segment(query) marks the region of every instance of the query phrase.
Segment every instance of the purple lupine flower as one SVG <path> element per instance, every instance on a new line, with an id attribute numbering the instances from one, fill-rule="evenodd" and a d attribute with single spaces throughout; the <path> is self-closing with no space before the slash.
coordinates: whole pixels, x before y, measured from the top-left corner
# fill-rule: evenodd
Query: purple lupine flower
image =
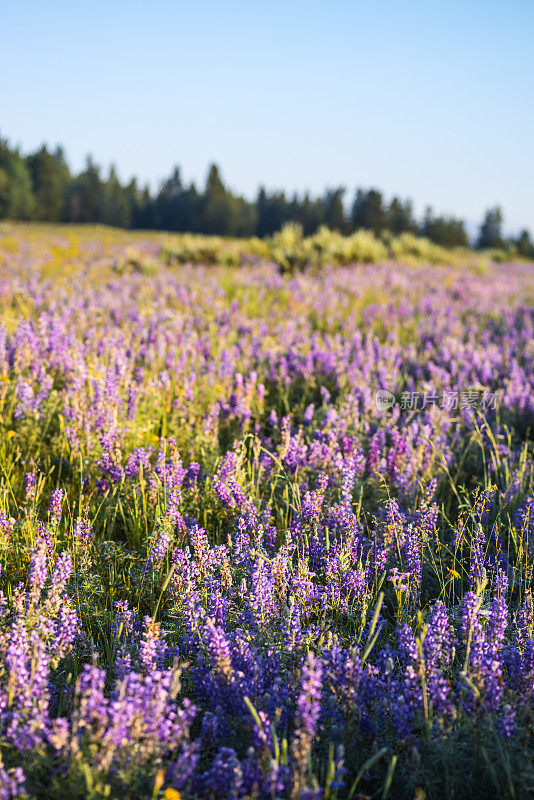
<path id="1" fill-rule="evenodd" d="M 435 495 L 437 484 L 437 479 L 433 478 L 424 488 L 419 503 L 415 518 L 415 525 L 427 536 L 431 535 L 435 529 L 439 514 L 439 509 L 437 505 L 433 500 Z"/>
<path id="2" fill-rule="evenodd" d="M 224 628 L 226 626 L 228 619 L 228 614 L 230 603 L 229 598 L 223 596 L 218 592 L 213 592 L 208 601 L 208 615 L 216 625 Z"/>
<path id="3" fill-rule="evenodd" d="M 122 681 L 128 673 L 132 671 L 132 659 L 131 654 L 126 651 L 125 648 L 121 648 L 118 653 L 115 662 L 115 679 L 118 681 Z"/>
<path id="4" fill-rule="evenodd" d="M 13 800 L 26 794 L 25 789 L 25 783 L 26 779 L 23 771 L 20 766 L 8 771 L 4 768 L 0 760 L 0 800 Z"/>
<path id="5" fill-rule="evenodd" d="M 162 564 L 170 544 L 170 533 L 165 527 L 160 531 L 156 541 L 149 554 L 148 562 L 147 563 L 153 567 L 153 569 L 158 570 Z"/>
<path id="6" fill-rule="evenodd" d="M 218 751 L 211 766 L 203 777 L 202 784 L 203 790 L 208 796 L 223 797 L 233 800 L 242 797 L 241 786 L 243 778 L 241 764 L 235 751 L 231 748 L 222 746 Z"/>
<path id="7" fill-rule="evenodd" d="M 476 527 L 476 531 L 473 537 L 470 558 L 469 579 L 471 588 L 476 589 L 478 583 L 482 582 L 486 578 L 485 559 L 485 551 L 486 543 L 483 529 L 479 522 Z"/>
<path id="8" fill-rule="evenodd" d="M 302 668 L 302 672 L 299 697 L 297 703 L 296 724 L 298 729 L 306 731 L 312 739 L 316 733 L 320 710 L 320 705 L 322 690 L 322 666 L 320 661 L 310 651 Z"/>
<path id="9" fill-rule="evenodd" d="M 303 418 L 303 423 L 307 426 L 311 425 L 313 418 L 313 416 L 315 409 L 314 403 L 310 403 L 307 407 L 304 413 Z"/>
<path id="10" fill-rule="evenodd" d="M 50 497 L 49 510 L 51 523 L 54 527 L 58 526 L 61 520 L 62 506 L 64 492 L 62 488 L 58 488 L 53 490 Z"/>
<path id="11" fill-rule="evenodd" d="M 275 589 L 275 580 L 268 569 L 266 562 L 259 557 L 252 572 L 250 592 L 248 600 L 248 608 L 251 614 L 251 619 L 256 627 L 260 629 L 264 626 L 271 615 L 275 613 L 276 609 L 276 605 L 273 597 L 273 593 Z"/>
<path id="12" fill-rule="evenodd" d="M 62 605 L 59 611 L 59 619 L 57 623 L 54 640 L 52 648 L 55 660 L 60 660 L 69 652 L 76 639 L 80 629 L 80 621 L 75 610 L 67 605 Z"/>
<path id="13" fill-rule="evenodd" d="M 47 545 L 43 537 L 37 542 L 33 551 L 29 574 L 29 593 L 32 603 L 37 603 L 40 597 L 46 582 L 47 576 Z"/>
<path id="14" fill-rule="evenodd" d="M 498 720 L 497 725 L 498 730 L 501 736 L 508 739 L 512 737 L 516 732 L 517 727 L 515 710 L 508 704 L 504 708 L 502 714 Z"/>
<path id="15" fill-rule="evenodd" d="M 72 563 L 72 559 L 69 553 L 63 551 L 58 558 L 54 567 L 51 578 L 51 584 L 54 590 L 58 593 L 62 593 L 72 573 L 73 566 Z"/>
<path id="16" fill-rule="evenodd" d="M 448 613 L 443 601 L 437 601 L 434 605 L 430 618 L 427 625 L 427 630 L 423 642 L 423 653 L 427 669 L 434 670 L 442 664 L 447 665 L 451 663 L 454 653 L 454 636 L 452 632 Z"/>
<path id="17" fill-rule="evenodd" d="M 106 719 L 109 702 L 105 695 L 106 672 L 90 664 L 85 664 L 76 686 L 77 708 L 73 715 L 73 725 L 92 728 L 93 725 L 97 725 Z"/>
<path id="18" fill-rule="evenodd" d="M 129 421 L 134 420 L 136 415 L 138 398 L 139 387 L 135 383 L 131 383 L 128 389 L 127 407 L 126 416 Z"/>
<path id="19" fill-rule="evenodd" d="M 484 652 L 485 637 L 480 617 L 480 609 L 482 601 L 474 592 L 467 592 L 462 601 L 462 618 L 461 627 L 462 637 L 465 644 L 470 647 L 469 655 L 471 664 L 477 664 L 482 656 Z"/>
<path id="20" fill-rule="evenodd" d="M 506 576 L 500 571 L 496 583 L 496 592 L 491 606 L 488 627 L 488 634 L 487 638 L 490 651 L 495 657 L 499 652 L 504 642 L 505 633 L 508 622 L 508 607 L 505 598 L 505 594 L 508 582 Z"/>
<path id="21" fill-rule="evenodd" d="M 25 474 L 25 496 L 26 502 L 30 502 L 34 500 L 35 496 L 36 488 L 36 474 L 33 472 L 29 472 Z"/>
<path id="22" fill-rule="evenodd" d="M 135 448 L 128 458 L 127 464 L 124 473 L 126 477 L 133 478 L 138 477 L 141 471 L 147 471 L 151 469 L 150 458 L 153 451 L 151 447 L 147 448 Z"/>
<path id="23" fill-rule="evenodd" d="M 156 622 L 149 616 L 145 616 L 143 623 L 143 631 L 139 649 L 139 658 L 142 671 L 148 673 L 154 670 L 157 663 L 163 659 L 166 647 L 160 638 L 160 624 Z"/>
<path id="24" fill-rule="evenodd" d="M 397 650 L 398 656 L 402 663 L 406 665 L 416 663 L 418 659 L 418 653 L 416 640 L 412 630 L 407 624 L 401 624 L 397 630 Z"/>
<path id="25" fill-rule="evenodd" d="M 73 529 L 73 533 L 76 540 L 86 546 L 90 544 L 94 535 L 91 525 L 86 517 L 78 517 L 75 522 Z"/>
<path id="26" fill-rule="evenodd" d="M 29 662 L 27 650 L 28 644 L 28 635 L 24 621 L 19 619 L 14 622 L 11 630 L 9 642 L 6 655 L 6 663 L 9 669 L 10 678 L 19 689 L 21 693 L 28 684 L 30 677 Z"/>
<path id="27" fill-rule="evenodd" d="M 299 648 L 303 638 L 301 624 L 301 616 L 299 607 L 297 603 L 292 602 L 289 607 L 285 630 L 285 641 L 288 652 Z"/>
<path id="28" fill-rule="evenodd" d="M 409 586 L 412 597 L 415 597 L 420 588 L 422 572 L 421 567 L 421 543 L 417 528 L 409 523 L 406 528 L 403 542 L 401 548 L 401 552 L 403 560 L 409 574 Z"/>
<path id="29" fill-rule="evenodd" d="M 213 620 L 208 618 L 204 630 L 207 649 L 215 671 L 227 680 L 231 677 L 233 672 L 231 650 L 230 645 L 222 628 L 214 624 Z"/>
<path id="30" fill-rule="evenodd" d="M 199 561 L 203 563 L 209 550 L 209 544 L 205 530 L 193 520 L 190 525 L 189 530 L 189 538 L 194 555 Z"/>
<path id="31" fill-rule="evenodd" d="M 174 526 L 180 530 L 184 531 L 186 526 L 179 507 L 181 499 L 180 491 L 173 489 L 168 500 L 167 507 L 167 516 Z"/>
<path id="32" fill-rule="evenodd" d="M 199 463 L 193 462 L 189 465 L 184 480 L 184 485 L 188 488 L 196 485 L 199 479 L 200 473 L 201 472 Z"/>
<path id="33" fill-rule="evenodd" d="M 316 735 L 321 708 L 322 686 L 323 669 L 320 660 L 309 651 L 302 668 L 300 690 L 296 705 L 295 728 L 291 743 L 291 754 L 294 765 L 292 794 L 297 797 L 302 796 L 306 782 L 306 771 L 313 740 Z"/>
<path id="34" fill-rule="evenodd" d="M 379 429 L 371 438 L 369 446 L 367 462 L 367 471 L 371 474 L 375 471 L 380 464 L 381 454 L 382 449 L 385 443 L 385 433 L 383 429 Z"/>
<path id="35" fill-rule="evenodd" d="M 70 728 L 69 721 L 65 718 L 60 717 L 52 720 L 51 727 L 47 737 L 49 742 L 55 750 L 60 751 L 68 746 L 70 738 Z"/>
<path id="36" fill-rule="evenodd" d="M 12 534 L 15 526 L 15 519 L 8 517 L 6 512 L 0 508 L 0 532 L 9 538 Z"/>

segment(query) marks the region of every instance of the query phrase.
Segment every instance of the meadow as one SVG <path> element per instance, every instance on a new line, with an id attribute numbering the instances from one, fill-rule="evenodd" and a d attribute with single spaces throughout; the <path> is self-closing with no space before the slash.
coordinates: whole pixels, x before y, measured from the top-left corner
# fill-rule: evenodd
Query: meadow
<path id="1" fill-rule="evenodd" d="M 371 237 L 300 236 L 294 228 L 241 250 L 237 241 L 85 228 L 5 225 L 0 232 L 0 798 L 158 800 L 424 798 L 526 797 L 534 793 L 534 600 L 532 594 L 534 559 L 534 265 L 430 252 L 414 238 L 376 250 Z"/>

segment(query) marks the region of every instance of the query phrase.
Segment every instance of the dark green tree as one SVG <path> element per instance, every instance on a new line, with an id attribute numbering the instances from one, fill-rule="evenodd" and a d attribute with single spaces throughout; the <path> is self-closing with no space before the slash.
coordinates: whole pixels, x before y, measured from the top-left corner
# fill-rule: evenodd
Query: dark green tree
<path id="1" fill-rule="evenodd" d="M 162 185 L 158 195 L 154 204 L 154 226 L 165 230 L 180 231 L 187 230 L 186 226 L 187 220 L 187 214 L 184 205 L 186 201 L 185 194 L 185 188 L 182 182 L 180 168 L 176 165 L 169 178 Z"/>
<path id="2" fill-rule="evenodd" d="M 514 243 L 517 249 L 517 254 L 525 258 L 534 258 L 534 245 L 530 233 L 527 229 L 523 229 L 517 238 Z"/>
<path id="3" fill-rule="evenodd" d="M 281 229 L 285 222 L 290 221 L 291 217 L 290 204 L 287 200 L 284 192 L 275 192 L 269 195 L 261 186 L 256 201 L 257 213 L 256 234 L 260 237 L 270 236 L 277 231 Z"/>
<path id="4" fill-rule="evenodd" d="M 67 188 L 71 179 L 70 171 L 62 149 L 58 148 L 52 154 L 44 144 L 40 149 L 26 158 L 26 163 L 31 177 L 33 193 L 35 200 L 33 215 L 36 220 L 51 222 L 57 222 L 63 218 Z"/>
<path id="5" fill-rule="evenodd" d="M 17 150 L 10 148 L 6 140 L 0 139 L 0 218 L 16 220 L 29 220 L 32 216 L 35 202 L 32 190 L 31 177 L 24 159 Z"/>
<path id="6" fill-rule="evenodd" d="M 295 194 L 295 205 L 294 220 L 298 222 L 302 225 L 303 231 L 306 236 L 312 235 L 321 225 L 325 224 L 324 211 L 323 203 L 321 199 L 312 199 L 307 192 L 301 201 Z"/>
<path id="7" fill-rule="evenodd" d="M 454 217 L 439 216 L 435 216 L 431 207 L 426 207 L 425 214 L 422 225 L 420 226 L 419 233 L 437 244 L 447 247 L 466 247 L 469 243 L 469 239 L 463 221 Z"/>
<path id="8" fill-rule="evenodd" d="M 103 221 L 104 194 L 105 186 L 100 174 L 100 169 L 89 156 L 86 162 L 85 170 L 70 183 L 67 193 L 66 210 L 66 220 L 78 223 L 99 223 Z"/>
<path id="9" fill-rule="evenodd" d="M 220 175 L 219 169 L 216 164 L 210 164 L 205 190 L 200 205 L 200 227 L 201 231 L 208 234 L 228 235 L 234 235 L 238 227 L 237 211 L 238 209 L 231 194 L 226 189 Z"/>
<path id="10" fill-rule="evenodd" d="M 493 208 L 488 209 L 480 227 L 477 245 L 478 249 L 496 248 L 500 248 L 504 247 L 504 242 L 502 232 L 503 217 L 501 208 L 498 205 Z"/>
<path id="11" fill-rule="evenodd" d="M 117 227 L 129 227 L 131 222 L 132 212 L 131 202 L 126 187 L 123 187 L 119 180 L 114 166 L 111 166 L 108 179 L 103 187 L 101 214 L 101 221 L 105 224 Z"/>
<path id="12" fill-rule="evenodd" d="M 418 229 L 413 216 L 412 203 L 407 199 L 404 203 L 397 197 L 393 197 L 386 211 L 386 225 L 387 229 L 396 234 L 407 232 L 414 232 Z"/>
<path id="13" fill-rule="evenodd" d="M 382 193 L 375 189 L 365 191 L 358 189 L 352 206 L 351 217 L 352 226 L 354 230 L 362 229 L 368 229 L 378 234 L 386 228 L 387 220 L 386 209 L 385 211 Z"/>
<path id="14" fill-rule="evenodd" d="M 237 236 L 249 237 L 254 235 L 257 227 L 257 210 L 255 204 L 247 201 L 242 197 L 238 197 L 233 200 L 234 206 L 234 212 L 236 223 L 234 230 Z"/>
<path id="15" fill-rule="evenodd" d="M 343 198 L 346 191 L 344 187 L 340 187 L 333 189 L 329 189 L 326 191 L 322 201 L 323 217 L 324 224 L 329 228 L 343 233 L 347 232 L 347 222 L 343 202 Z"/>

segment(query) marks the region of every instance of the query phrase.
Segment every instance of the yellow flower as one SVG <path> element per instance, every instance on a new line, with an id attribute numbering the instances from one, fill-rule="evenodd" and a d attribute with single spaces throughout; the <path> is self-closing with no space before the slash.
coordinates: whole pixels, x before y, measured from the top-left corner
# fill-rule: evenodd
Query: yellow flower
<path id="1" fill-rule="evenodd" d="M 167 788 L 164 793 L 163 798 L 163 800 L 181 800 L 181 794 L 176 790 L 172 788 Z"/>

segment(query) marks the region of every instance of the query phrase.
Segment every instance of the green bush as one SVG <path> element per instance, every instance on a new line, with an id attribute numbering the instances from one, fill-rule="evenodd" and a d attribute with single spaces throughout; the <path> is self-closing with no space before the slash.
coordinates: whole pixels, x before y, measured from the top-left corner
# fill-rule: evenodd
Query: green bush
<path id="1" fill-rule="evenodd" d="M 378 235 L 371 231 L 362 229 L 350 235 L 345 235 L 322 226 L 315 234 L 306 237 L 300 224 L 293 222 L 287 224 L 270 238 L 260 239 L 256 237 L 242 239 L 196 234 L 178 234 L 168 237 L 164 242 L 161 252 L 162 259 L 168 264 L 197 264 L 227 266 L 237 266 L 255 259 L 277 263 L 282 273 L 295 273 L 309 268 L 316 269 L 329 265 L 338 266 L 359 263 L 377 263 L 382 261 L 393 260 L 415 265 L 427 263 L 431 264 L 458 265 L 469 263 L 475 269 L 484 271 L 490 261 L 502 262 L 510 259 L 513 255 L 510 250 L 490 250 L 477 254 L 465 248 L 447 248 L 412 233 L 403 233 L 397 236 L 385 231 Z"/>

